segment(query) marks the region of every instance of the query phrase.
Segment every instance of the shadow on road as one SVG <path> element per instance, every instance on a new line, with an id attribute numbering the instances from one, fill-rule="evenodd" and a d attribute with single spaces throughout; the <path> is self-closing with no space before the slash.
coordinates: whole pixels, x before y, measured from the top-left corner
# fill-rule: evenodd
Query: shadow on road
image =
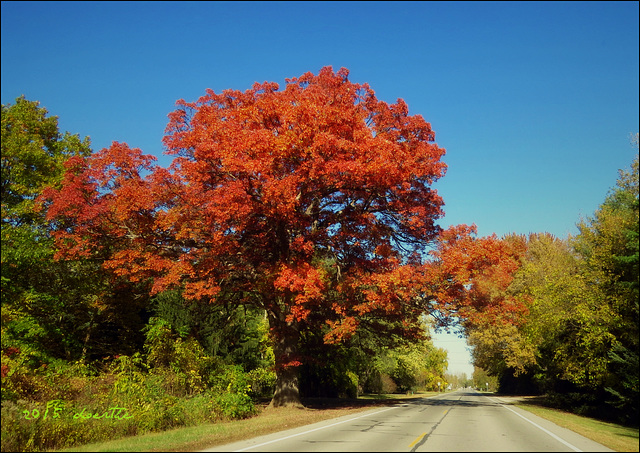
<path id="1" fill-rule="evenodd" d="M 497 406 L 500 404 L 485 398 L 477 398 L 482 395 L 489 396 L 495 396 L 492 394 L 482 394 L 475 392 L 455 392 L 455 393 L 439 395 L 418 395 L 391 397 L 385 396 L 370 398 L 360 398 L 356 399 L 348 398 L 303 398 L 302 402 L 305 407 L 311 409 L 343 409 L 358 408 L 416 404 L 417 405 L 440 406 L 464 406 L 468 407 L 487 406 Z M 509 401 L 503 404 L 511 404 Z"/>
<path id="2" fill-rule="evenodd" d="M 451 394 L 447 394 L 447 396 L 435 398 L 422 398 L 410 402 L 409 404 L 412 404 L 428 406 L 447 406 L 470 407 L 481 407 L 500 406 L 500 403 L 494 401 L 487 398 L 479 398 L 482 394 L 467 392 L 456 392 Z"/>

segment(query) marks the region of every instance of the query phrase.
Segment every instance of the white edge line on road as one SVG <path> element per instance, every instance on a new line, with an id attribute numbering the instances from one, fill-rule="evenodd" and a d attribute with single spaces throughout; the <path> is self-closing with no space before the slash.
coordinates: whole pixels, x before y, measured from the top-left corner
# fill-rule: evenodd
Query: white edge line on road
<path id="1" fill-rule="evenodd" d="M 548 430 L 522 415 L 507 406 L 503 404 L 498 401 L 495 401 L 503 407 L 509 410 L 523 419 L 532 424 L 552 437 L 565 445 L 570 448 L 574 451 L 579 452 L 583 451 L 573 445 L 554 434 Z M 492 399 L 494 398 L 489 398 Z"/>
<path id="2" fill-rule="evenodd" d="M 342 421 L 338 422 L 325 426 L 320 427 L 299 433 L 276 439 L 259 444 L 243 448 L 239 450 L 234 450 L 237 452 L 247 451 L 248 450 L 284 440 L 316 431 L 324 429 L 330 427 L 355 420 L 365 417 L 370 416 L 393 409 L 398 406 L 393 406 L 395 407 L 391 407 L 371 413 L 367 413 L 357 417 Z"/>

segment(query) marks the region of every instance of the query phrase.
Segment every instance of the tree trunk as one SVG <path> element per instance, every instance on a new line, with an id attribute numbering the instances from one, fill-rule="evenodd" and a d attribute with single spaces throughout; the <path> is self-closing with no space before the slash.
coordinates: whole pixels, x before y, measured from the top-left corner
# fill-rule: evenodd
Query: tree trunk
<path id="1" fill-rule="evenodd" d="M 274 395 L 269 407 L 274 407 L 291 406 L 302 407 L 299 391 L 299 373 L 300 357 L 298 351 L 299 332 L 295 323 L 286 321 L 284 314 L 280 313 L 276 314 L 271 311 L 268 316 L 271 333 L 274 341 L 274 348 L 276 375 L 276 382 Z"/>
<path id="2" fill-rule="evenodd" d="M 91 311 L 90 314 L 90 319 L 84 341 L 81 355 L 80 362 L 84 364 L 86 360 L 87 353 L 88 347 L 88 343 L 89 343 L 93 327 L 95 315 L 95 312 Z"/>

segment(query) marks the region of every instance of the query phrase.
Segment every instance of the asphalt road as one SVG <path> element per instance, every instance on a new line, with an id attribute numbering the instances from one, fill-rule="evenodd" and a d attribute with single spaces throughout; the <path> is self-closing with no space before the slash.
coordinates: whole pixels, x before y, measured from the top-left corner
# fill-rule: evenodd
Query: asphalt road
<path id="1" fill-rule="evenodd" d="M 490 396 L 474 391 L 458 391 L 432 397 L 409 400 L 405 403 L 375 409 L 251 439 L 205 450 L 210 452 L 229 451 L 267 452 L 272 451 L 301 452 L 402 452 L 424 452 L 428 451 L 451 452 L 542 451 L 547 452 L 578 451 L 613 451 L 586 438 L 512 405 L 508 399 Z"/>

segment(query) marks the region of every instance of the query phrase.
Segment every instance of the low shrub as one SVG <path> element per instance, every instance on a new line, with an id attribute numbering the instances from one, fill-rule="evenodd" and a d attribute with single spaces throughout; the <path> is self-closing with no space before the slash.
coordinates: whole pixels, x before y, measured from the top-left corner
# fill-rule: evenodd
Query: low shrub
<path id="1" fill-rule="evenodd" d="M 143 355 L 118 356 L 99 373 L 81 364 L 65 365 L 28 375 L 25 371 L 23 380 L 14 379 L 6 390 L 15 397 L 2 400 L 2 451 L 40 451 L 64 448 L 121 437 L 223 420 L 245 418 L 257 413 L 252 398 L 252 383 L 256 382 L 265 389 L 275 377 L 266 371 L 244 372 L 240 366 L 217 363 L 206 356 L 201 368 L 183 370 L 178 367 L 166 366 L 150 367 Z M 189 366 L 195 363 L 195 354 L 202 353 L 195 347 L 188 351 L 187 342 L 177 339 L 178 344 L 173 350 L 175 362 L 187 357 L 182 365 Z M 28 385 L 12 385 L 25 381 Z M 30 396 L 36 385 L 39 390 Z"/>
<path id="2" fill-rule="evenodd" d="M 276 377 L 275 371 L 273 369 L 257 368 L 248 372 L 249 381 L 251 387 L 249 392 L 252 397 L 257 398 L 272 397 L 275 391 Z"/>
<path id="3" fill-rule="evenodd" d="M 31 370 L 17 353 L 3 354 L 2 387 L 2 451 L 40 451 L 64 448 L 121 437 L 223 420 L 245 418 L 257 413 L 252 396 L 272 394 L 275 383 L 275 373 L 260 368 L 247 374 L 241 366 L 226 364 L 205 354 L 201 346 L 194 339 L 185 339 L 160 319 L 153 318 L 146 329 L 145 354 L 122 355 L 104 359 L 92 367 L 81 362 L 69 363 L 62 361 Z"/>

